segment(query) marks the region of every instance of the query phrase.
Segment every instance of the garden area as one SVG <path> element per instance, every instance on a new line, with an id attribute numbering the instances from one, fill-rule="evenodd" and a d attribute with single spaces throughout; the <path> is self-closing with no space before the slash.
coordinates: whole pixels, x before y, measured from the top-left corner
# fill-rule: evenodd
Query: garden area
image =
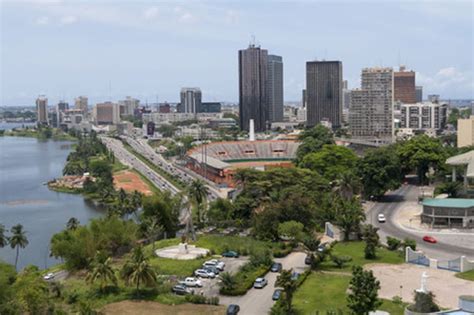
<path id="1" fill-rule="evenodd" d="M 463 272 L 461 273 L 457 273 L 456 276 L 457 277 L 465 280 L 474 281 L 474 270 L 470 270 L 470 271 Z"/>

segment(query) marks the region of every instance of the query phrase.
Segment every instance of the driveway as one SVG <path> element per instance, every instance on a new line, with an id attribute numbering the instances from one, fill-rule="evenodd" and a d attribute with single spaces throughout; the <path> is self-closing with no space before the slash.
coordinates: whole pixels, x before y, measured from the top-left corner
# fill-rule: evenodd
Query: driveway
<path id="1" fill-rule="evenodd" d="M 272 296 L 275 288 L 275 284 L 278 274 L 278 273 L 269 272 L 265 277 L 268 281 L 268 285 L 262 289 L 250 289 L 245 295 L 233 297 L 224 296 L 220 296 L 220 304 L 228 305 L 231 304 L 238 304 L 241 310 L 240 313 L 247 315 L 259 315 L 268 314 L 274 303 Z M 297 272 L 303 273 L 307 267 L 304 263 L 304 260 L 307 254 L 300 252 L 294 252 L 283 258 L 275 259 L 276 262 L 282 263 L 284 269 L 292 269 Z"/>

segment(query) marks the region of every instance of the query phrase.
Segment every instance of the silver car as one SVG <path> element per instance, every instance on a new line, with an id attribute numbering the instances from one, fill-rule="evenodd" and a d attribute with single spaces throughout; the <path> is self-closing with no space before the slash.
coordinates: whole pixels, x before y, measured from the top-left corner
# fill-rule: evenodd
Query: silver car
<path id="1" fill-rule="evenodd" d="M 260 288 L 260 289 L 265 287 L 268 283 L 266 279 L 264 278 L 257 278 L 254 283 L 253 287 L 256 288 Z"/>

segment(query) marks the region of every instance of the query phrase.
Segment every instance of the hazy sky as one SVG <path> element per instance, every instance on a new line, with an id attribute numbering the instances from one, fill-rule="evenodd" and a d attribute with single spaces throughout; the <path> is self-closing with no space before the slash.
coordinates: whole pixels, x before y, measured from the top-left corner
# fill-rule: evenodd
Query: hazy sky
<path id="1" fill-rule="evenodd" d="M 473 68 L 474 24 L 473 1 L 297 1 L 114 1 L 58 1 L 52 0 L 18 1 L 1 0 L 1 105 L 33 105 L 38 94 L 46 94 L 53 105 L 62 97 L 71 102 L 76 95 L 88 95 L 92 102 L 107 100 L 118 100 L 129 94 L 144 101 L 178 101 L 180 87 L 195 86 L 202 88 L 204 101 L 238 101 L 238 69 L 237 50 L 247 47 L 252 35 L 271 53 L 283 56 L 285 101 L 299 100 L 305 83 L 305 62 L 316 59 L 337 59 L 343 62 L 344 77 L 349 80 L 350 88 L 358 87 L 361 68 L 373 66 L 397 66 L 401 62 L 417 72 L 417 85 L 424 85 L 424 94 L 441 94 L 442 98 L 473 98 L 474 82 Z"/>

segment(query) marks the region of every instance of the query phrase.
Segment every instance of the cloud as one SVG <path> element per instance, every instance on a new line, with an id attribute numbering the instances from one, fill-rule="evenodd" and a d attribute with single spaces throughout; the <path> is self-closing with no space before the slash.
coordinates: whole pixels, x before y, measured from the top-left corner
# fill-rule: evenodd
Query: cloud
<path id="1" fill-rule="evenodd" d="M 159 14 L 159 11 L 158 7 L 150 7 L 143 12 L 143 17 L 144 15 L 145 19 L 150 20 L 157 18 Z"/>
<path id="2" fill-rule="evenodd" d="M 225 20 L 227 24 L 237 24 L 239 19 L 239 15 L 236 11 L 232 10 L 228 10 L 225 15 Z"/>
<path id="3" fill-rule="evenodd" d="M 42 16 L 36 19 L 36 24 L 41 25 L 45 25 L 49 24 L 49 17 L 46 16 Z"/>
<path id="4" fill-rule="evenodd" d="M 191 13 L 187 12 L 183 14 L 179 17 L 178 21 L 184 23 L 188 23 L 194 21 L 194 17 Z"/>
<path id="5" fill-rule="evenodd" d="M 76 23 L 78 20 L 78 18 L 76 16 L 68 15 L 60 18 L 60 23 L 64 25 L 67 25 Z"/>
<path id="6" fill-rule="evenodd" d="M 428 75 L 421 73 L 417 73 L 417 84 L 423 85 L 425 90 L 427 90 L 431 93 L 434 93 L 448 96 L 456 93 L 452 92 L 463 92 L 468 91 L 473 88 L 474 82 L 472 72 L 466 71 L 463 72 L 452 66 L 451 66 L 440 69 L 433 75 Z"/>

